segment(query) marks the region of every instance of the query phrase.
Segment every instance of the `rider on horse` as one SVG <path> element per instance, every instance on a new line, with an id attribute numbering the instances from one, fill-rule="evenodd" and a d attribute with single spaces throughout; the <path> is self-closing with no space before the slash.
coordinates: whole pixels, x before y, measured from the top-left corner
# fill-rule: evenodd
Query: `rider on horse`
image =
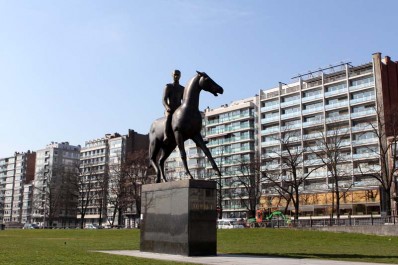
<path id="1" fill-rule="evenodd" d="M 181 104 L 184 92 L 184 87 L 179 84 L 179 80 L 181 76 L 181 72 L 178 70 L 174 70 L 172 74 L 174 82 L 166 85 L 163 96 L 163 104 L 165 108 L 165 113 L 166 121 L 164 133 L 164 142 L 168 142 L 172 138 L 171 131 L 171 124 L 172 116 L 175 111 Z"/>

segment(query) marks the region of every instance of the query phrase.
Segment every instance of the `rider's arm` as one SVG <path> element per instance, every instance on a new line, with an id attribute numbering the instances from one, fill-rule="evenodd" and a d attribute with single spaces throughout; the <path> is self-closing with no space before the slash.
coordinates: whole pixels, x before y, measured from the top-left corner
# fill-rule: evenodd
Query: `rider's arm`
<path id="1" fill-rule="evenodd" d="M 163 104 L 166 110 L 166 111 L 170 111 L 169 100 L 168 101 L 169 97 L 169 90 L 170 90 L 168 85 L 167 84 L 164 90 L 163 97 Z"/>

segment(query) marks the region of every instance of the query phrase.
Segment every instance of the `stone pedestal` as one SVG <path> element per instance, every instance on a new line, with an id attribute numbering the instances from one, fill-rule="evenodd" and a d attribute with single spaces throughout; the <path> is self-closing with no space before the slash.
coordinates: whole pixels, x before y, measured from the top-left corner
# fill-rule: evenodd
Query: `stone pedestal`
<path id="1" fill-rule="evenodd" d="M 144 252 L 149 252 L 175 254 L 189 256 L 201 256 L 216 255 L 217 242 L 216 227 L 217 214 L 216 211 L 216 182 L 212 181 L 196 180 L 182 180 L 172 182 L 153 184 L 147 184 L 142 187 L 142 213 L 140 250 Z"/>

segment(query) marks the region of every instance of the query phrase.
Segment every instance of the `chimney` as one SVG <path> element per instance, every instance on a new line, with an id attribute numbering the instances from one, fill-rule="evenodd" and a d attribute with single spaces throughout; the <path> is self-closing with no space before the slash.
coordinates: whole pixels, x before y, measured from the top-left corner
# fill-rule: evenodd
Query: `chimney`
<path id="1" fill-rule="evenodd" d="M 388 65 L 390 63 L 391 59 L 389 56 L 385 56 L 383 60 L 382 60 L 384 64 Z"/>

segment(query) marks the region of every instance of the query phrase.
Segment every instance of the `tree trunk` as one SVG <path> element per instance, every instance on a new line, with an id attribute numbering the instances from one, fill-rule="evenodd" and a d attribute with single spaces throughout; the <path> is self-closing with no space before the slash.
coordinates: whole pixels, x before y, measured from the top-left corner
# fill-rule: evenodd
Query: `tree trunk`
<path id="1" fill-rule="evenodd" d="M 381 211 L 383 214 L 384 212 L 386 216 L 389 216 L 391 213 L 391 197 L 390 190 L 382 187 L 380 190 L 381 200 Z"/>
<path id="2" fill-rule="evenodd" d="M 298 187 L 296 187 L 295 190 L 295 200 L 293 200 L 294 205 L 295 209 L 294 219 L 296 223 L 297 223 L 297 222 L 299 218 L 299 196 Z"/>
<path id="3" fill-rule="evenodd" d="M 339 188 L 336 184 L 335 195 L 336 193 L 336 217 L 339 224 L 340 216 L 340 195 Z"/>
<path id="4" fill-rule="evenodd" d="M 123 216 L 122 214 L 123 210 L 124 209 L 120 208 L 118 210 L 118 228 L 122 228 L 121 227 L 123 224 Z"/>
<path id="5" fill-rule="evenodd" d="M 81 214 L 80 224 L 80 228 L 83 229 L 84 227 L 84 222 L 85 218 L 84 220 L 85 215 L 83 214 Z"/>

